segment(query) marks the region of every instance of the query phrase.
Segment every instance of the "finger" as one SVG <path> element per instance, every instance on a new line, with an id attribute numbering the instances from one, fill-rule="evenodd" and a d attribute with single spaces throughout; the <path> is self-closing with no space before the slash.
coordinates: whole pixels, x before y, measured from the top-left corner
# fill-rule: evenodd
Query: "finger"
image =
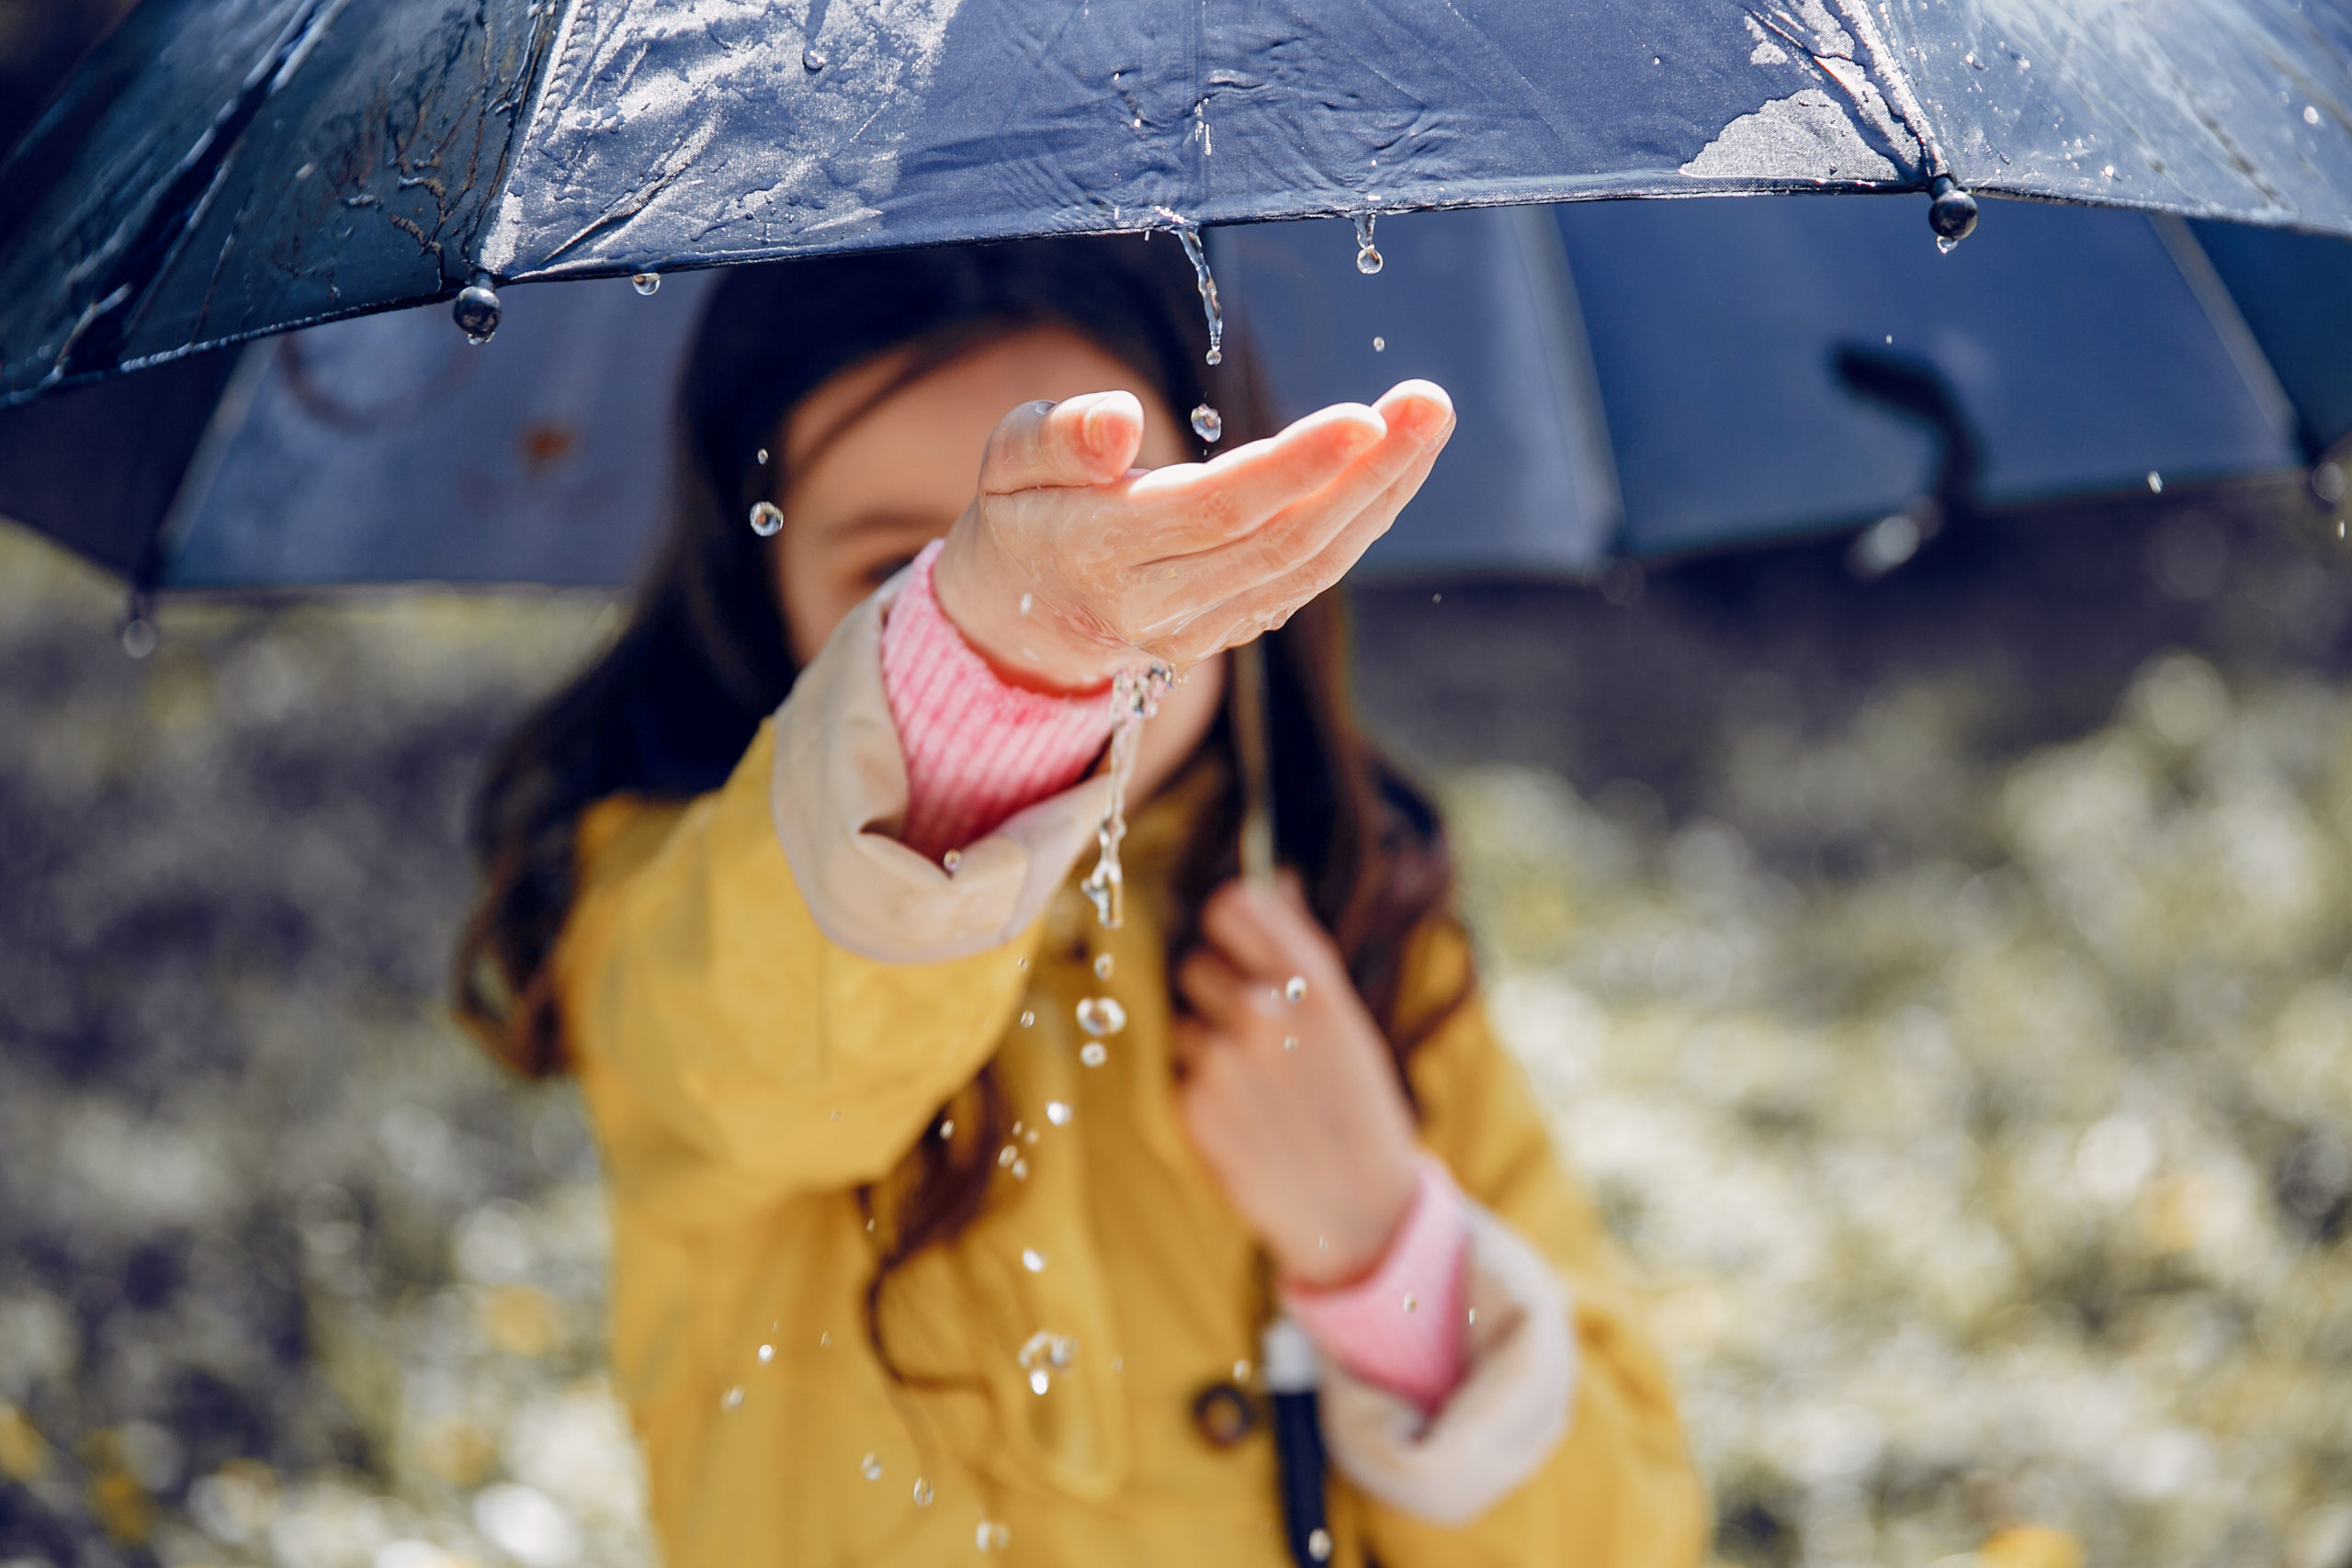
<path id="1" fill-rule="evenodd" d="M 1169 558 L 1203 550 L 1252 531 L 1280 510 L 1325 488 L 1363 453 L 1385 439 L 1386 423 L 1375 411 L 1360 404 L 1336 404 L 1310 412 L 1272 437 L 1245 444 L 1204 464 L 1176 465 L 1136 477 L 1126 491 L 1127 499 L 1157 512 L 1155 533 Z"/>
<path id="2" fill-rule="evenodd" d="M 1140 402 L 1130 391 L 1115 390 L 1081 395 L 1056 402 L 1039 401 L 1021 405 L 1005 415 L 991 434 L 982 466 L 979 486 L 981 493 L 1001 495 L 1030 489 L 1080 487 L 1109 483 L 1127 474 L 1141 446 L 1144 416 Z"/>
<path id="3" fill-rule="evenodd" d="M 1180 1017 L 1170 1021 L 1170 1046 L 1171 1068 L 1180 1079 L 1189 1077 L 1199 1061 L 1216 1045 L 1218 1038 L 1209 1025 L 1196 1018 Z"/>
<path id="4" fill-rule="evenodd" d="M 1283 897 L 1238 879 L 1221 887 L 1203 905 L 1201 932 L 1236 972 L 1247 1002 L 1270 1004 L 1282 995 L 1281 988 L 1294 975 L 1328 978 L 1332 967 L 1324 952 L 1329 945 L 1313 916 Z"/>
<path id="5" fill-rule="evenodd" d="M 1295 611 L 1340 581 L 1372 544 L 1384 535 L 1426 479 L 1438 454 L 1432 449 L 1373 505 L 1366 508 L 1316 556 L 1272 581 L 1239 594 L 1176 632 L 1160 635 L 1174 651 L 1160 655 L 1193 663 L 1221 649 L 1240 645 L 1283 625 Z"/>
<path id="6" fill-rule="evenodd" d="M 1296 609 L 1340 580 L 1367 548 L 1384 534 L 1427 477 L 1437 454 L 1431 451 L 1319 555 L 1280 577 L 1136 635 L 1135 641 L 1156 657 L 1188 668 L 1281 627 Z"/>
<path id="7" fill-rule="evenodd" d="M 1397 483 L 1418 471 L 1423 479 L 1454 429 L 1455 418 L 1449 396 L 1434 383 L 1408 379 L 1384 396 L 1378 407 L 1386 433 L 1322 488 L 1269 516 L 1262 525 L 1180 562 L 1203 578 L 1221 573 L 1235 582 L 1263 583 L 1292 571 L 1322 554 L 1329 545 L 1395 492 Z M 1400 498 L 1379 525 L 1382 532 L 1404 502 Z M 1404 498 L 1419 488 L 1418 479 Z M 1363 540 L 1367 547 L 1376 531 Z"/>
<path id="8" fill-rule="evenodd" d="M 1193 1011 L 1211 1024 L 1229 1029 L 1241 1025 L 1250 1016 L 1254 991 L 1263 990 L 1262 983 L 1256 983 L 1223 952 L 1197 947 L 1180 964 L 1176 976 L 1178 990 Z"/>

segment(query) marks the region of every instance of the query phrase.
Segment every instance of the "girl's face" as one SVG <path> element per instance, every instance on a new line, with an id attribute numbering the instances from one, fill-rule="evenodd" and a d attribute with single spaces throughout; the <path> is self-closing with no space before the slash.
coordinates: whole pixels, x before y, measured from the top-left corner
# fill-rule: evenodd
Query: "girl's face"
<path id="1" fill-rule="evenodd" d="M 931 541 L 945 536 L 973 499 L 987 442 L 1002 416 L 1023 403 L 1119 389 L 1134 393 L 1146 413 L 1138 466 L 1155 469 L 1188 458 L 1175 416 L 1144 378 L 1102 348 L 1069 329 L 1038 326 L 984 343 L 891 394 L 839 432 L 834 427 L 899 371 L 900 357 L 890 354 L 842 371 L 808 395 L 786 417 L 779 440 L 789 492 L 776 499 L 786 519 L 771 557 L 796 663 L 812 661 L 843 617 Z M 1189 671 L 1185 682 L 1167 697 L 1138 747 L 1130 798 L 1144 800 L 1193 751 L 1212 725 L 1222 699 L 1224 661 L 1221 656 Z"/>
<path id="2" fill-rule="evenodd" d="M 944 536 L 972 501 L 985 446 L 999 420 L 1021 403 L 1114 389 L 1132 391 L 1145 409 L 1146 431 L 1138 465 L 1155 468 L 1186 459 L 1174 416 L 1143 377 L 1100 347 L 1068 329 L 1038 326 L 985 343 L 896 391 L 836 434 L 837 423 L 898 372 L 902 356 L 889 354 L 839 373 L 803 399 L 787 416 L 780 439 L 789 493 L 778 499 L 786 521 L 772 557 L 796 662 L 807 665 L 846 614 L 932 540 Z"/>

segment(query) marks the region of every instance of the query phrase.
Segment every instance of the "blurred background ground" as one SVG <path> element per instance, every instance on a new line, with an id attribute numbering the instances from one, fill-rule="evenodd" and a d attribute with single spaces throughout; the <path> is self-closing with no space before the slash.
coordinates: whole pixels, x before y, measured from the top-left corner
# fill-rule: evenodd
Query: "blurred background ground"
<path id="1" fill-rule="evenodd" d="M 1578 1164 L 1650 1280 L 1730 1562 L 1758 1564 L 2153 1564 L 2352 1562 L 2352 593 L 2331 538 L 2182 506 L 1984 524 L 1866 585 L 1832 544 L 1575 587 L 1381 588 L 1360 603 L 1365 702 L 1448 798 L 1493 1007 Z M 134 663 L 114 643 L 115 585 L 11 528 L 0 539 L 0 1563 L 410 1568 L 649 1562 L 635 1455 L 598 1359 L 605 1237 L 594 1156 L 571 1091 L 507 1079 L 447 1024 L 442 968 L 469 886 L 458 825 L 486 749 L 613 624 L 597 597 L 378 594 L 288 606 L 167 604 L 154 657 Z"/>

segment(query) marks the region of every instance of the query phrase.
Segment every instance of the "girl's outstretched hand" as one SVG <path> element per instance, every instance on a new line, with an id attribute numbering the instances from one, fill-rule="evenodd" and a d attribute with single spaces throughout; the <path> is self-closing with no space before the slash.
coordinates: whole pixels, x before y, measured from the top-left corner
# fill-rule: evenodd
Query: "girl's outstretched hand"
<path id="1" fill-rule="evenodd" d="M 1176 1021 L 1172 1037 L 1181 1114 L 1190 1140 L 1234 1206 L 1268 1249 L 1285 1280 L 1315 1288 L 1348 1284 L 1375 1269 L 1409 1209 L 1417 1190 L 1414 1122 L 1380 1030 L 1354 989 L 1340 956 L 1290 881 L 1280 893 L 1230 882 L 1210 897 L 1202 912 L 1202 943 L 1180 965 L 1176 984 L 1192 1014 Z"/>
<path id="2" fill-rule="evenodd" d="M 1415 494 L 1455 424 L 1449 397 L 1430 381 L 1407 380 L 1370 406 L 1340 403 L 1304 417 L 1276 435 L 1198 462 L 1147 470 L 1132 468 L 1144 436 L 1143 408 L 1134 394 L 1116 390 L 1021 406 L 1005 416 L 989 440 L 976 497 L 951 531 L 933 570 L 934 590 L 948 619 L 993 666 L 1023 684 L 1068 691 L 1096 685 L 1139 653 L 1183 668 L 1256 637 L 1339 580 Z"/>

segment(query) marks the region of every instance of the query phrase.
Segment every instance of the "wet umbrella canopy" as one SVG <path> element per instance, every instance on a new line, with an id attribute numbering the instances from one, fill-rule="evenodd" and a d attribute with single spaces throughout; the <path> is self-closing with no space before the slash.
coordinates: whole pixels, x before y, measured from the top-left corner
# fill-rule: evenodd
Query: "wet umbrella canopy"
<path id="1" fill-rule="evenodd" d="M 2237 0 L 2198 6 L 1804 0 L 1776 6 L 1415 0 L 1392 5 L 899 0 L 872 6 L 626 0 L 148 0 L 85 67 L 0 175 L 0 400 L 309 322 L 454 296 L 476 333 L 496 325 L 495 287 L 532 278 L 639 273 L 818 252 L 1021 235 L 1527 201 L 1770 190 L 1932 189 L 1939 234 L 1965 232 L 1977 192 L 2131 205 L 2352 234 L 2352 15 L 2318 0 Z"/>

